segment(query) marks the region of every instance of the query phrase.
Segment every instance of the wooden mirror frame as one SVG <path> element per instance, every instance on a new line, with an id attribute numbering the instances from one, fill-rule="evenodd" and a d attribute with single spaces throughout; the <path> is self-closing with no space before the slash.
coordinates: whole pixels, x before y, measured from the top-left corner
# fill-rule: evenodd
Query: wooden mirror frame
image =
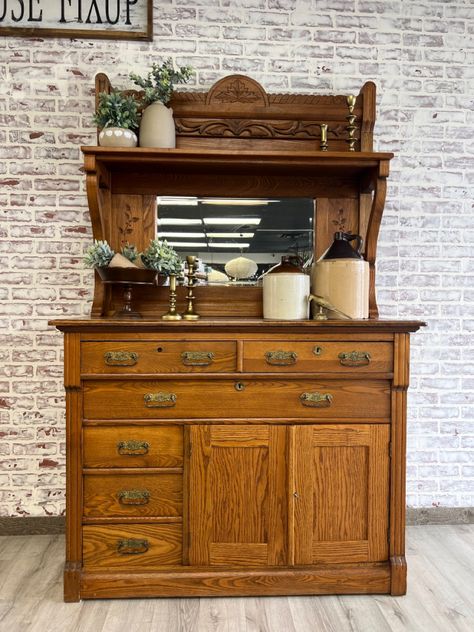
<path id="1" fill-rule="evenodd" d="M 378 316 L 375 292 L 375 267 L 377 240 L 385 199 L 389 162 L 394 154 L 373 152 L 373 129 L 375 121 L 375 86 L 371 81 L 365 84 L 357 97 L 354 112 L 358 128 L 356 150 L 351 152 L 347 141 L 348 109 L 345 95 L 270 95 L 253 79 L 239 74 L 220 79 L 208 92 L 176 92 L 171 103 L 177 131 L 177 148 L 173 149 L 83 147 L 87 180 L 87 191 L 94 239 L 106 239 L 114 249 L 119 250 L 122 242 L 129 241 L 142 250 L 156 234 L 156 195 L 178 195 L 250 197 L 310 197 L 316 200 L 316 259 L 329 247 L 336 229 L 357 233 L 365 239 L 365 257 L 370 263 L 370 319 Z M 262 288 L 203 287 L 196 288 L 196 310 L 203 316 L 262 317 Z M 142 287 L 136 291 L 137 308 L 145 317 L 158 317 L 166 311 L 168 293 L 166 288 Z M 96 275 L 92 317 L 111 317 L 120 301 L 121 289 L 104 285 Z M 113 89 L 105 74 L 96 76 L 96 94 Z M 321 151 L 321 123 L 328 124 L 328 151 Z M 185 292 L 178 292 L 178 300 L 182 303 Z"/>

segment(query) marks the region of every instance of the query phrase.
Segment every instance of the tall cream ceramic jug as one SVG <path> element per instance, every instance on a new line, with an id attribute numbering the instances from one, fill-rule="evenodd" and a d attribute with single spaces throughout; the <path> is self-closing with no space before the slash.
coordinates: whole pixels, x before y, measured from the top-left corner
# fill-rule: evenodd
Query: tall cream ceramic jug
<path id="1" fill-rule="evenodd" d="M 334 242 L 313 267 L 312 276 L 312 293 L 324 298 L 337 309 L 354 319 L 366 319 L 369 315 L 369 263 L 365 261 L 360 253 L 362 246 L 362 240 L 360 236 L 337 231 L 334 236 Z M 357 249 L 352 248 L 349 241 L 357 241 Z M 338 316 L 330 313 L 330 318 Z"/>
<path id="2" fill-rule="evenodd" d="M 309 317 L 310 276 L 304 273 L 299 264 L 300 260 L 295 256 L 283 256 L 280 263 L 265 274 L 263 278 L 263 315 L 265 319 L 286 320 L 303 320 Z"/>

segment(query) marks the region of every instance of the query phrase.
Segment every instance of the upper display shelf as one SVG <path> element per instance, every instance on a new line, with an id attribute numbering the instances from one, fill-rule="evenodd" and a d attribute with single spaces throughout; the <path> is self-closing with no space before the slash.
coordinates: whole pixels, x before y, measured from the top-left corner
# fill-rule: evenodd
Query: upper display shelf
<path id="1" fill-rule="evenodd" d="M 290 151 L 320 151 L 324 148 L 331 152 L 349 152 L 351 146 L 355 151 L 372 152 L 375 117 L 376 87 L 372 82 L 365 83 L 355 99 L 352 112 L 354 119 L 353 142 L 349 142 L 349 108 L 346 95 L 268 94 L 258 82 L 244 75 L 231 75 L 219 80 L 208 92 L 174 92 L 170 103 L 175 123 L 177 148 L 203 148 L 216 149 Z M 113 88 L 106 74 L 101 73 L 96 76 L 96 106 L 100 92 L 110 93 Z M 322 142 L 326 135 L 327 143 Z M 323 126 L 323 138 L 321 132 Z"/>

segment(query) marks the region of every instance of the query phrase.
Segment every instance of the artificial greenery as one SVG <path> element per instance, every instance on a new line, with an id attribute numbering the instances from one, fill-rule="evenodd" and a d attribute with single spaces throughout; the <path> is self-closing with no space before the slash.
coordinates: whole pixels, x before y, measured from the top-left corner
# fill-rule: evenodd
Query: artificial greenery
<path id="1" fill-rule="evenodd" d="M 166 106 L 170 101 L 175 84 L 186 83 L 192 75 L 192 66 L 183 66 L 176 70 L 173 65 L 172 59 L 168 58 L 163 63 L 159 64 L 154 63 L 151 70 L 146 77 L 142 77 L 134 73 L 130 73 L 130 79 L 138 86 L 143 89 L 143 101 L 145 106 L 158 101 L 162 103 Z"/>
<path id="2" fill-rule="evenodd" d="M 106 241 L 95 240 L 93 244 L 87 249 L 84 258 L 84 262 L 87 267 L 96 268 L 102 268 L 108 266 L 115 253 L 114 252 Z"/>
<path id="3" fill-rule="evenodd" d="M 121 252 L 121 254 L 133 263 L 135 262 L 139 255 L 139 253 L 135 245 L 127 243 L 122 247 Z"/>
<path id="4" fill-rule="evenodd" d="M 114 91 L 109 94 L 104 92 L 99 94 L 99 104 L 93 119 L 94 123 L 101 129 L 109 127 L 116 127 L 128 129 L 134 131 L 138 130 L 139 124 L 139 115 L 135 98 L 118 91 Z"/>
<path id="5" fill-rule="evenodd" d="M 146 268 L 152 269 L 167 275 L 171 274 L 178 275 L 181 273 L 182 267 L 182 261 L 177 253 L 172 246 L 169 245 L 166 240 L 160 240 L 156 238 L 151 241 L 149 246 L 141 255 L 142 260 Z"/>

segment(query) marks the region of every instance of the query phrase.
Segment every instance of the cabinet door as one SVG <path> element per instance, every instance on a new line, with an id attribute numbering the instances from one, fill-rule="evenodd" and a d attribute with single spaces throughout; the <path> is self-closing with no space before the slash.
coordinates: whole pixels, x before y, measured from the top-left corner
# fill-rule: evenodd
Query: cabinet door
<path id="1" fill-rule="evenodd" d="M 200 426 L 191 427 L 191 453 L 189 471 L 189 522 L 190 528 L 189 561 L 191 565 L 218 566 L 262 566 L 287 564 L 287 512 L 286 428 L 267 425 L 214 425 Z"/>
<path id="2" fill-rule="evenodd" d="M 358 562 L 387 560 L 388 554 L 389 426 L 375 425 L 344 425 L 291 427 L 291 453 L 293 461 L 293 512 L 291 516 L 293 524 L 292 558 L 295 564 Z"/>

